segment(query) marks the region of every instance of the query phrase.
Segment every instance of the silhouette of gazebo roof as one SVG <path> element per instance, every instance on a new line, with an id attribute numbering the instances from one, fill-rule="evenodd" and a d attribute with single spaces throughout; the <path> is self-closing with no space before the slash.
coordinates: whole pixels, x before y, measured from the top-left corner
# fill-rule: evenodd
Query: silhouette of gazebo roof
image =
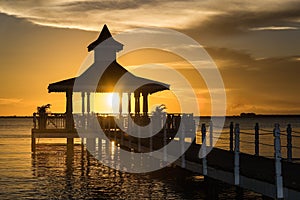
<path id="1" fill-rule="evenodd" d="M 87 84 L 82 86 L 75 89 L 73 88 L 76 78 L 72 78 L 53 83 L 49 84 L 48 89 L 49 93 L 52 92 L 64 92 L 69 91 L 80 92 L 84 91 L 89 92 L 99 92 L 103 93 L 108 92 L 145 92 L 150 94 L 161 91 L 170 89 L 168 84 L 167 84 L 152 80 L 138 77 L 129 72 L 125 69 L 118 63 L 115 61 L 110 64 L 103 74 L 98 83 L 96 90 L 94 86 Z M 88 70 L 78 77 L 84 79 L 87 75 L 89 70 Z M 114 88 L 117 82 L 118 84 L 118 88 Z M 122 79 L 118 82 L 122 76 Z"/>
<path id="2" fill-rule="evenodd" d="M 115 60 L 105 69 L 102 75 L 98 82 L 97 88 L 95 90 L 95 86 L 86 83 L 77 88 L 73 88 L 76 78 L 72 78 L 49 84 L 48 88 L 48 92 L 64 92 L 68 91 L 81 92 L 97 92 L 101 93 L 110 92 L 136 92 L 147 93 L 151 94 L 157 92 L 169 89 L 169 85 L 164 83 L 136 76 L 129 72 L 124 68 Z M 115 46 L 123 46 L 122 44 L 114 40 L 106 25 L 105 24 L 98 38 L 88 46 L 88 51 L 92 51 L 102 42 L 110 38 L 113 42 Z M 95 73 L 99 64 L 95 61 L 90 67 L 77 78 L 83 80 L 88 80 L 91 74 Z M 115 87 L 117 83 L 117 89 Z"/>
<path id="3" fill-rule="evenodd" d="M 119 41 L 114 40 L 106 24 L 103 27 L 103 28 L 99 36 L 95 41 L 88 45 L 88 52 L 92 51 L 97 46 L 102 42 L 108 39 L 111 39 L 114 44 L 115 42 L 115 45 L 119 45 L 122 46 L 124 45 L 118 42 Z"/>

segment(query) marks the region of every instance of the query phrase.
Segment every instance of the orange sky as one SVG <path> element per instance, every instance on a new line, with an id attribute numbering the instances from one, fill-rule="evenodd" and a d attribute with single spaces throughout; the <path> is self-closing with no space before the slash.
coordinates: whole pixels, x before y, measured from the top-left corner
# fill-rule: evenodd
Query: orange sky
<path id="1" fill-rule="evenodd" d="M 30 115 L 36 110 L 36 106 L 51 103 L 53 112 L 64 112 L 65 94 L 47 94 L 47 87 L 49 83 L 54 82 L 75 76 L 87 54 L 86 46 L 96 39 L 104 23 L 107 23 L 113 34 L 132 28 L 154 26 L 170 28 L 181 32 L 194 39 L 204 46 L 217 65 L 224 81 L 227 95 L 227 114 L 234 115 L 243 112 L 251 112 L 273 114 L 300 114 L 299 78 L 300 70 L 300 47 L 299 36 L 300 18 L 299 1 L 266 1 L 261 3 L 249 1 L 228 1 L 228 6 L 224 7 L 221 1 L 207 2 L 198 1 L 174 2 L 170 5 L 171 1 L 149 1 L 142 3 L 123 0 L 113 4 L 108 1 L 101 2 L 87 1 L 71 1 L 57 0 L 49 2 L 24 1 L 14 2 L 6 1 L 0 2 L 0 71 L 0 115 Z M 172 55 L 158 54 L 147 52 L 129 56 L 120 59 L 120 63 L 130 70 L 132 65 L 145 64 L 152 62 L 164 63 L 169 59 L 179 61 Z M 203 83 L 203 91 L 197 90 L 197 95 L 200 99 L 203 115 L 209 114 L 210 99 Z M 170 103 L 170 111 L 175 111 Z M 192 74 L 185 74 L 188 76 L 194 78 Z"/>

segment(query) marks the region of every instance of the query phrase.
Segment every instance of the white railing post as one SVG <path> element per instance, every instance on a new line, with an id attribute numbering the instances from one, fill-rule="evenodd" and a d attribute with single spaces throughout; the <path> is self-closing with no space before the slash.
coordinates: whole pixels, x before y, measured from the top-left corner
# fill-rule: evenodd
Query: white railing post
<path id="1" fill-rule="evenodd" d="M 277 123 L 275 124 L 274 133 L 274 148 L 275 166 L 275 170 L 276 188 L 276 199 L 283 199 L 283 182 L 282 177 L 281 158 L 281 148 L 280 135 L 280 131 L 279 124 Z"/>
<path id="2" fill-rule="evenodd" d="M 239 185 L 240 179 L 240 165 L 239 160 L 240 144 L 240 131 L 239 124 L 235 124 L 234 135 L 235 133 L 235 138 L 234 155 L 234 183 L 235 185 Z"/>
<path id="3" fill-rule="evenodd" d="M 202 170 L 203 176 L 207 176 L 207 166 L 206 151 L 206 128 L 205 123 L 203 123 L 201 128 L 202 138 L 202 146 L 201 146 L 203 154 L 202 161 Z"/>

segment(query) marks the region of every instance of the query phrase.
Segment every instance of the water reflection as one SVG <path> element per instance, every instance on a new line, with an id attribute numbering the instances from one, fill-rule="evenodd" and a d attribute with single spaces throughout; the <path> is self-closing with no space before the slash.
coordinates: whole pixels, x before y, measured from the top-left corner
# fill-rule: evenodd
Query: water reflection
<path id="1" fill-rule="evenodd" d="M 206 187 L 202 177 L 176 167 L 168 167 L 155 172 L 143 174 L 134 174 L 126 173 L 115 170 L 100 163 L 87 151 L 84 145 L 77 144 L 72 148 L 68 148 L 62 144 L 38 144 L 36 153 L 32 155 L 32 174 L 35 179 L 33 185 L 34 197 L 38 199 L 206 199 Z M 104 141 L 98 141 L 96 147 L 98 152 L 97 156 L 102 156 L 111 155 L 107 161 L 113 165 L 118 158 L 118 154 L 120 147 L 113 146 L 111 142 L 106 144 Z M 235 194 L 231 187 L 224 188 L 220 190 L 220 199 L 234 199 Z M 245 194 L 244 199 L 257 199 L 258 196 L 248 193 L 249 197 Z"/>
<path id="2" fill-rule="evenodd" d="M 74 145 L 74 148 L 67 148 L 63 145 L 47 144 L 39 144 L 36 153 L 32 155 L 32 175 L 37 178 L 35 189 L 41 199 L 101 199 L 182 199 L 184 195 L 182 192 L 181 185 L 175 180 L 181 175 L 182 171 L 176 168 L 169 167 L 157 172 L 145 174 L 134 174 L 124 173 L 105 166 L 100 163 L 88 152 L 84 146 L 80 145 Z M 115 147 L 114 150 L 110 149 L 112 153 L 110 158 L 111 164 L 115 164 L 118 157 L 118 152 L 120 147 Z M 203 195 L 203 191 L 199 190 L 194 190 L 192 195 L 193 199 L 199 199 Z M 105 144 L 114 147 L 111 143 L 106 144 L 104 143 L 102 147 L 97 149 L 100 155 L 105 156 L 106 151 Z M 199 183 L 191 181 L 189 184 L 197 184 Z"/>

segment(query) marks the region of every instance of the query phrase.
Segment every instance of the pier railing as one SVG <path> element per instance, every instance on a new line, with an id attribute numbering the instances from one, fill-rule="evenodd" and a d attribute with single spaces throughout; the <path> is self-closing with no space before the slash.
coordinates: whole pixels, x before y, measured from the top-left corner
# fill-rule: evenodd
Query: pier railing
<path id="1" fill-rule="evenodd" d="M 255 123 L 252 130 L 243 130 L 242 125 L 240 128 L 240 134 L 239 141 L 241 148 L 241 152 L 243 149 L 245 153 L 251 154 L 252 151 L 254 155 L 257 156 L 273 157 L 271 149 L 275 149 L 273 141 L 275 133 L 274 134 L 275 128 L 269 129 L 261 128 L 259 123 Z M 295 139 L 300 138 L 300 130 L 294 130 L 291 124 L 286 124 L 288 125 L 280 130 L 280 136 L 281 140 L 280 147 L 283 153 L 283 158 L 290 162 L 299 160 L 299 156 L 300 155 L 295 156 L 295 150 L 299 154 L 300 150 L 300 139 L 298 141 Z M 234 140 L 235 142 L 234 133 L 234 129 L 235 125 L 232 121 L 229 126 L 225 126 L 222 132 L 220 137 L 215 137 L 216 133 L 211 131 L 212 124 L 207 124 L 203 123 L 198 125 L 199 127 L 202 126 L 206 127 L 205 131 L 208 138 L 209 144 L 214 140 L 217 140 L 218 144 L 222 144 L 220 148 L 224 148 L 234 153 Z M 266 153 L 269 152 L 269 154 Z"/>
<path id="2" fill-rule="evenodd" d="M 229 126 L 224 128 L 229 130 L 222 133 L 224 137 L 215 137 L 211 127 L 213 123 L 206 124 L 202 122 L 201 127 L 202 145 L 207 145 L 207 141 L 212 146 L 211 140 L 216 140 L 227 141 L 228 149 L 233 155 L 233 169 L 234 185 L 240 186 L 241 177 L 246 173 L 245 166 L 240 164 L 246 160 L 240 161 L 250 152 L 244 152 L 247 154 L 241 154 L 241 147 L 251 145 L 254 149 L 254 155 L 252 161 L 256 155 L 259 161 L 258 157 L 261 156 L 260 151 L 260 147 L 267 147 L 269 152 L 274 154 L 271 158 L 275 161 L 271 164 L 275 167 L 268 170 L 274 171 L 274 189 L 275 195 L 272 196 L 278 199 L 283 199 L 287 192 L 287 186 L 294 177 L 289 177 L 287 181 L 287 170 L 295 170 L 295 164 L 293 163 L 293 150 L 300 149 L 299 147 L 293 144 L 293 138 L 297 138 L 300 137 L 300 132 L 293 130 L 291 124 L 288 124 L 285 130 L 281 132 L 279 123 L 275 123 L 273 129 L 261 129 L 257 122 L 253 128 L 253 131 L 242 131 L 239 123 L 235 123 L 231 122 Z M 203 175 L 207 175 L 208 164 L 205 155 L 202 160 L 202 171 Z M 261 137 L 265 136 L 268 137 L 268 142 L 260 142 Z M 286 159 L 283 161 L 282 149 L 286 149 Z M 283 137 L 286 137 L 286 144 L 282 145 L 282 141 Z M 249 139 L 252 138 L 252 141 Z"/>
<path id="3" fill-rule="evenodd" d="M 92 116 L 96 117 L 94 123 L 99 123 L 101 127 L 105 132 L 113 129 L 126 130 L 129 128 L 129 116 L 136 124 L 145 124 L 149 123 L 150 119 L 155 117 L 151 115 L 147 116 L 130 114 L 132 115 L 125 115 L 113 114 L 97 114 L 89 115 L 75 114 L 73 115 L 74 125 L 76 129 L 80 128 L 87 129 L 87 128 L 93 120 L 87 119 Z M 274 135 L 274 129 L 269 129 L 261 128 L 259 123 L 253 124 L 253 128 L 245 130 L 241 125 L 240 130 L 240 139 L 239 139 L 241 150 L 246 149 L 248 154 L 252 152 L 257 156 L 261 156 L 272 157 L 272 155 L 266 155 L 266 151 L 272 153 L 268 150 L 275 148 L 273 142 L 271 142 Z M 33 113 L 33 129 L 40 131 L 51 129 L 52 130 L 61 130 L 66 129 L 66 113 L 48 113 L 41 115 L 38 113 Z M 284 154 L 284 159 L 291 162 L 299 159 L 299 155 L 295 156 L 295 150 L 300 150 L 300 140 L 299 142 L 295 139 L 300 137 L 300 130 L 294 129 L 292 125 L 288 124 L 280 133 L 281 140 L 283 141 L 281 147 Z M 201 137 L 196 131 L 196 125 L 198 125 L 198 130 L 202 129 L 203 123 L 196 124 L 192 114 L 168 113 L 164 115 L 165 117 L 165 123 L 164 128 L 168 134 L 172 133 L 176 133 L 179 129 L 181 121 L 184 119 L 185 128 L 189 127 L 191 134 L 196 133 L 198 138 Z M 207 138 L 209 138 L 207 144 L 211 145 L 212 141 L 217 140 L 217 144 L 222 144 L 221 148 L 227 149 L 232 152 L 234 151 L 234 124 L 232 121 L 228 126 L 224 126 L 221 134 L 217 138 L 213 123 L 208 123 L 204 124 Z M 122 124 L 122 127 L 118 127 L 115 120 L 118 120 L 119 124 Z"/>

